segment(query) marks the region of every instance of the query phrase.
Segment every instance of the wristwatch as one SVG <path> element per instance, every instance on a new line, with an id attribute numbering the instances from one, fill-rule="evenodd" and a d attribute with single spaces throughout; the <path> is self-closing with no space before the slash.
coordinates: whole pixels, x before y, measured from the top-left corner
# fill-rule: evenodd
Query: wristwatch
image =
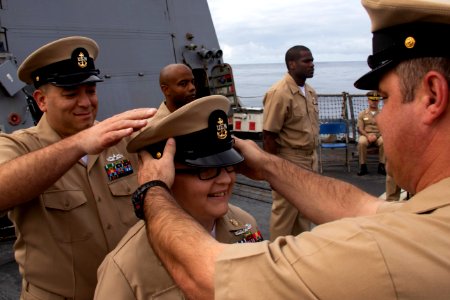
<path id="1" fill-rule="evenodd" d="M 132 201 L 134 208 L 135 213 L 138 218 L 140 219 L 144 219 L 144 209 L 143 211 L 145 197 L 148 190 L 153 187 L 158 186 L 162 187 L 168 191 L 170 194 L 170 190 L 168 186 L 163 181 L 159 180 L 152 180 L 138 187 L 132 196 Z"/>

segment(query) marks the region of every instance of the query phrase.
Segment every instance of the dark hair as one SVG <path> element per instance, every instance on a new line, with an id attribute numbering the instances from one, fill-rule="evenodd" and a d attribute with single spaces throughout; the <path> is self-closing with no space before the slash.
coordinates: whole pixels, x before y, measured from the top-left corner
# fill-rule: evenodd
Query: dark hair
<path id="1" fill-rule="evenodd" d="M 285 55 L 285 60 L 286 66 L 289 70 L 288 62 L 291 61 L 295 61 L 301 58 L 301 56 L 300 52 L 303 51 L 307 51 L 311 52 L 310 49 L 305 46 L 301 45 L 296 45 L 287 50 L 286 54 Z"/>

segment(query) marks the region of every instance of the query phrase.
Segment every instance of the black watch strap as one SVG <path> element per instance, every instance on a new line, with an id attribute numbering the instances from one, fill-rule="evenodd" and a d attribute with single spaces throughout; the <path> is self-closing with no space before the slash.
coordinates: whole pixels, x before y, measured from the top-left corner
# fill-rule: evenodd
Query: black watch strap
<path id="1" fill-rule="evenodd" d="M 157 186 L 162 187 L 168 191 L 170 194 L 170 190 L 166 183 L 160 180 L 152 180 L 138 187 L 132 196 L 132 201 L 134 208 L 136 216 L 140 219 L 144 219 L 144 211 L 143 209 L 145 197 L 148 190 L 153 187 Z"/>

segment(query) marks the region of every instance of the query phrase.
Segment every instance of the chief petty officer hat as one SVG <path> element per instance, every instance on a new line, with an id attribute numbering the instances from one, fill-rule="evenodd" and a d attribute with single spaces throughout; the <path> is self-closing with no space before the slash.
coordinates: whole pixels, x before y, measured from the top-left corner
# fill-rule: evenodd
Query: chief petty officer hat
<path id="1" fill-rule="evenodd" d="M 381 96 L 379 95 L 377 91 L 370 91 L 366 93 L 366 97 L 367 96 L 369 100 L 377 101 L 381 100 Z"/>
<path id="2" fill-rule="evenodd" d="M 97 57 L 99 48 L 96 42 L 90 38 L 78 36 L 72 36 L 56 40 L 41 47 L 29 55 L 20 66 L 18 70 L 18 77 L 27 84 L 33 84 L 37 88 L 47 83 L 51 83 L 57 86 L 64 87 L 76 86 L 81 84 L 102 81 L 98 76 L 100 72 L 95 68 L 94 61 Z"/>
<path id="3" fill-rule="evenodd" d="M 191 166 L 198 167 L 223 167 L 233 165 L 242 162 L 243 158 L 237 151 L 233 149 L 233 141 L 228 125 L 228 120 L 227 113 L 230 109 L 230 105 L 229 101 L 226 97 L 218 95 L 212 95 L 195 100 L 185 105 L 164 117 L 155 119 L 154 121 L 150 120 L 146 127 L 134 134 L 127 146 L 128 152 L 136 152 L 140 150 L 146 150 L 155 158 L 160 158 L 162 154 L 167 138 L 174 137 L 176 142 L 176 150 L 175 161 Z"/>
<path id="4" fill-rule="evenodd" d="M 372 42 L 373 54 L 368 57 L 368 66 L 373 69 L 355 82 L 355 87 L 361 89 L 378 89 L 378 84 L 383 74 L 396 66 L 399 62 L 410 59 L 424 57 L 450 57 L 450 1 L 446 0 L 362 0 L 362 4 L 367 11 L 371 20 L 373 37 Z"/>

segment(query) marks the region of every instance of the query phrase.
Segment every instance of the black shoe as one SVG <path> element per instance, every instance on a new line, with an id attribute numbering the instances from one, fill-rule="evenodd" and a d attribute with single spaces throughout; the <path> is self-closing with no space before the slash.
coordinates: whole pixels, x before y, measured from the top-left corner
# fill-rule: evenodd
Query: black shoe
<path id="1" fill-rule="evenodd" d="M 386 175 L 385 165 L 383 163 L 379 163 L 378 168 L 378 174 L 385 175 Z"/>
<path id="2" fill-rule="evenodd" d="M 368 172 L 367 165 L 365 164 L 361 164 L 360 166 L 360 170 L 357 174 L 358 176 L 362 176 L 368 174 Z"/>

